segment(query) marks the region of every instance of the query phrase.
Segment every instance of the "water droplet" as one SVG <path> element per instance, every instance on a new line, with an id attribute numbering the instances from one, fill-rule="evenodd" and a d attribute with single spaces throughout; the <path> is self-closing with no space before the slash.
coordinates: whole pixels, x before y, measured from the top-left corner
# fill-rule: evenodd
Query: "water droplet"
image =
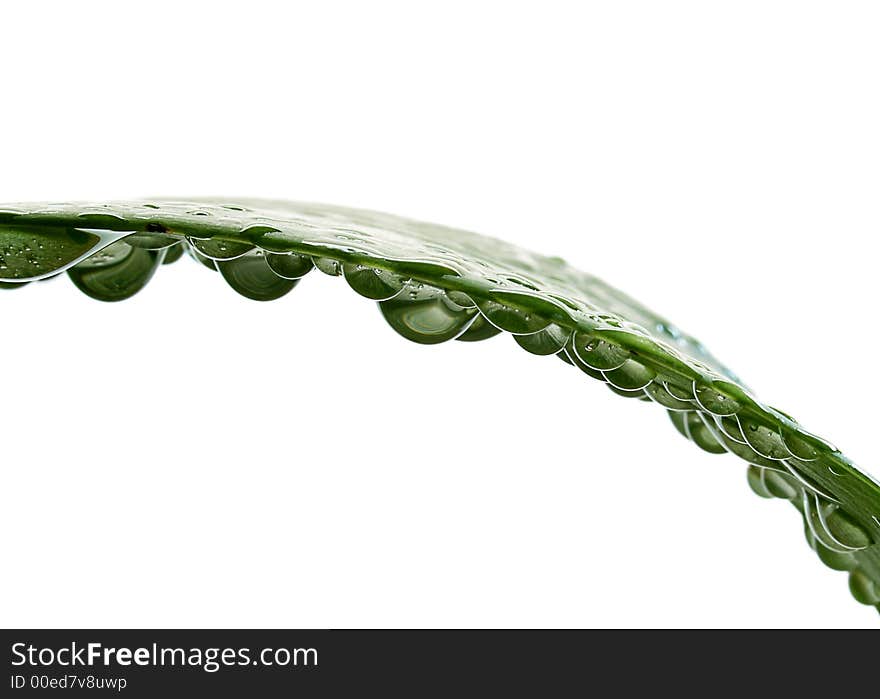
<path id="1" fill-rule="evenodd" d="M 381 311 L 389 325 L 405 338 L 421 344 L 434 344 L 454 339 L 466 331 L 478 316 L 477 311 L 472 309 L 462 309 L 454 304 L 450 303 L 442 291 L 434 289 L 423 289 L 414 301 L 409 293 L 379 303 Z"/>
<path id="2" fill-rule="evenodd" d="M 390 299 L 397 295 L 404 286 L 403 280 L 396 274 L 379 269 L 374 269 L 358 264 L 345 263 L 343 267 L 343 274 L 350 287 L 359 294 L 372 300 L 381 301 Z M 416 291 L 411 291 L 410 294 L 413 299 L 418 295 Z"/>
<path id="3" fill-rule="evenodd" d="M 619 346 L 582 333 L 575 333 L 573 340 L 573 349 L 578 358 L 586 365 L 595 370 L 604 371 L 616 369 L 623 365 L 630 355 L 629 351 Z"/>
<path id="4" fill-rule="evenodd" d="M 265 256 L 258 255 L 253 252 L 231 260 L 218 261 L 217 266 L 220 272 L 229 285 L 236 291 L 247 298 L 258 301 L 268 301 L 277 299 L 288 293 L 298 284 L 298 280 L 285 279 L 276 274 L 269 265 Z"/>
<path id="5" fill-rule="evenodd" d="M 866 605 L 874 605 L 880 603 L 880 593 L 874 583 L 869 576 L 860 570 L 856 569 L 851 572 L 849 578 L 849 586 L 852 596 L 859 602 Z"/>
<path id="6" fill-rule="evenodd" d="M 165 253 L 131 247 L 122 242 L 113 244 L 113 252 L 107 255 L 97 255 L 102 258 L 101 263 L 93 263 L 91 257 L 68 270 L 68 276 L 79 289 L 91 297 L 102 301 L 115 302 L 130 298 L 144 288 L 149 281 L 164 257 Z"/>
<path id="7" fill-rule="evenodd" d="M 869 532 L 847 513 L 838 507 L 825 518 L 825 522 L 829 531 L 836 540 L 848 547 L 855 549 L 867 548 L 872 542 Z"/>
<path id="8" fill-rule="evenodd" d="M 485 340 L 496 336 L 503 332 L 487 321 L 481 314 L 478 313 L 465 332 L 454 339 L 465 342 L 473 342 Z M 467 308 L 456 303 L 455 305 L 461 310 L 465 310 Z"/>
<path id="9" fill-rule="evenodd" d="M 217 239 L 207 239 L 189 238 L 189 243 L 205 257 L 218 261 L 235 259 L 244 255 L 254 249 L 254 245 L 247 243 L 229 241 Z"/>
<path id="10" fill-rule="evenodd" d="M 764 469 L 750 464 L 747 470 L 747 481 L 752 491 L 762 498 L 774 498 L 775 496 L 769 490 L 763 480 Z"/>
<path id="11" fill-rule="evenodd" d="M 612 370 L 603 371 L 603 375 L 610 384 L 619 389 L 627 391 L 640 391 L 647 387 L 656 376 L 656 372 L 652 369 L 632 359 L 628 359 L 619 367 Z"/>
<path id="12" fill-rule="evenodd" d="M 513 335 L 515 341 L 524 349 L 533 354 L 544 356 L 558 353 L 568 342 L 572 332 L 555 324 L 551 324 L 539 332 L 527 335 Z"/>
<path id="13" fill-rule="evenodd" d="M 339 276 L 342 272 L 342 267 L 339 261 L 329 258 L 315 257 L 313 259 L 315 267 L 320 271 L 330 276 Z"/>
<path id="14" fill-rule="evenodd" d="M 516 307 L 514 303 L 525 303 L 525 295 L 512 293 L 504 294 L 499 292 L 495 294 L 496 300 L 475 299 L 477 306 L 482 314 L 494 325 L 500 329 L 515 334 L 530 334 L 540 331 L 550 325 L 550 321 L 526 310 Z"/>
<path id="15" fill-rule="evenodd" d="M 669 417 L 680 433 L 706 451 L 718 454 L 727 451 L 716 435 L 716 432 L 705 423 L 698 412 L 694 411 L 689 412 L 673 411 L 668 411 Z"/>
<path id="16" fill-rule="evenodd" d="M 314 263 L 310 257 L 293 253 L 266 253 L 266 259 L 269 266 L 276 274 L 284 278 L 293 280 L 301 278 L 314 268 Z"/>
<path id="17" fill-rule="evenodd" d="M 736 414 L 741 408 L 741 404 L 710 387 L 698 385 L 695 381 L 693 388 L 693 393 L 696 400 L 701 407 L 714 415 L 721 416 L 728 416 Z"/>
<path id="18" fill-rule="evenodd" d="M 825 565 L 834 570 L 841 571 L 847 571 L 852 570 L 856 567 L 857 563 L 855 558 L 852 554 L 839 552 L 828 548 L 815 540 L 812 536 L 812 545 L 818 557 Z"/>
<path id="19" fill-rule="evenodd" d="M 695 406 L 692 401 L 687 401 L 677 398 L 670 393 L 662 382 L 655 381 L 645 387 L 645 393 L 653 400 L 668 409 L 681 411 L 693 410 Z"/>

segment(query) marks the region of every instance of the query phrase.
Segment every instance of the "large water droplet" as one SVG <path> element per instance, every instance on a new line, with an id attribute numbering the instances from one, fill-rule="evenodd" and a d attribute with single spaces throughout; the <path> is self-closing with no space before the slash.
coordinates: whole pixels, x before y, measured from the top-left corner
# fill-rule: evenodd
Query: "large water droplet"
<path id="1" fill-rule="evenodd" d="M 880 592 L 875 584 L 868 575 L 860 570 L 854 570 L 850 573 L 849 580 L 849 585 L 851 593 L 858 602 L 868 605 L 875 605 L 880 603 Z"/>
<path id="2" fill-rule="evenodd" d="M 860 549 L 868 547 L 872 542 L 869 532 L 845 511 L 838 507 L 829 514 L 825 519 L 828 529 L 836 540 L 851 548 Z"/>
<path id="3" fill-rule="evenodd" d="M 476 308 L 476 303 L 470 296 L 463 292 L 455 290 L 451 290 L 446 292 L 450 301 L 463 308 Z"/>
<path id="4" fill-rule="evenodd" d="M 601 372 L 589 366 L 582 361 L 574 349 L 573 342 L 573 338 L 570 338 L 563 351 L 566 356 L 569 363 L 575 366 L 590 377 L 599 381 L 605 382 L 605 379 Z"/>
<path id="5" fill-rule="evenodd" d="M 652 369 L 632 359 L 627 359 L 620 367 L 602 372 L 604 377 L 610 384 L 619 389 L 626 391 L 640 391 L 648 386 L 656 376 L 656 372 Z"/>
<path id="6" fill-rule="evenodd" d="M 359 294 L 372 300 L 384 301 L 392 298 L 400 292 L 404 285 L 404 280 L 396 274 L 383 270 L 371 268 L 363 265 L 352 263 L 344 263 L 343 268 L 343 274 L 350 287 Z"/>
<path id="7" fill-rule="evenodd" d="M 763 478 L 765 470 L 759 467 L 750 464 L 747 470 L 747 482 L 752 491 L 762 498 L 774 498 L 775 496 L 770 492 L 765 483 Z"/>
<path id="8" fill-rule="evenodd" d="M 467 330 L 455 339 L 459 341 L 472 342 L 485 340 L 496 336 L 502 331 L 490 323 L 478 312 L 472 323 L 468 326 Z M 456 300 L 456 305 L 459 305 Z"/>
<path id="9" fill-rule="evenodd" d="M 80 271 L 113 266 L 128 258 L 133 249 L 124 241 L 117 241 L 104 248 L 77 264 L 76 267 Z"/>
<path id="10" fill-rule="evenodd" d="M 230 286 L 243 296 L 256 301 L 268 301 L 277 299 L 288 293 L 298 284 L 298 280 L 291 280 L 278 276 L 269 266 L 264 255 L 253 252 L 235 259 L 217 262 L 218 269 Z"/>
<path id="11" fill-rule="evenodd" d="M 845 553 L 832 550 L 817 542 L 815 538 L 811 536 L 814 550 L 821 561 L 827 566 L 834 570 L 841 571 L 853 570 L 857 564 L 856 558 L 850 553 Z"/>
<path id="12" fill-rule="evenodd" d="M 852 546 L 834 533 L 829 526 L 829 521 L 835 510 L 834 504 L 805 489 L 802 493 L 802 512 L 806 523 L 815 538 L 816 543 L 839 553 L 846 553 L 862 549 L 870 543 L 865 533 L 858 531 L 858 524 L 852 522 L 852 526 L 842 518 L 849 518 L 845 513 L 840 513 L 837 522 L 838 527 L 843 529 L 847 537 L 854 535 L 854 541 L 860 542 L 861 546 Z"/>
<path id="13" fill-rule="evenodd" d="M 644 400 L 649 401 L 650 399 L 645 395 L 643 390 L 630 390 L 622 389 L 610 383 L 605 383 L 605 387 L 613 393 L 624 398 Z"/>
<path id="14" fill-rule="evenodd" d="M 775 429 L 748 416 L 740 415 L 738 417 L 741 427 L 741 431 L 747 443 L 758 453 L 767 458 L 779 460 L 789 457 L 790 453 L 783 443 L 781 434 Z"/>
<path id="15" fill-rule="evenodd" d="M 536 333 L 525 335 L 513 335 L 515 341 L 524 349 L 533 354 L 545 356 L 552 354 L 557 354 L 568 342 L 571 335 L 571 331 L 555 324 L 550 325 Z"/>
<path id="16" fill-rule="evenodd" d="M 314 264 L 311 258 L 307 256 L 294 253 L 286 254 L 266 253 L 265 257 L 269 266 L 277 275 L 287 279 L 300 279 L 314 268 Z"/>
<path id="17" fill-rule="evenodd" d="M 91 297 L 101 301 L 114 302 L 128 299 L 140 291 L 149 281 L 164 258 L 164 252 L 131 247 L 123 243 L 115 243 L 109 258 L 104 258 L 99 265 L 89 259 L 69 269 L 68 276 L 79 289 Z"/>
<path id="18" fill-rule="evenodd" d="M 782 440 L 786 447 L 792 455 L 803 461 L 811 461 L 818 458 L 818 451 L 798 434 L 793 429 L 785 428 L 782 431 Z"/>
<path id="19" fill-rule="evenodd" d="M 690 412 L 668 411 L 669 417 L 680 433 L 706 451 L 713 453 L 724 453 L 726 450 L 716 437 L 715 432 L 704 423 L 697 411 Z"/>
<path id="20" fill-rule="evenodd" d="M 656 402 L 668 409 L 682 411 L 689 411 L 694 409 L 695 405 L 690 401 L 682 401 L 672 395 L 661 381 L 654 381 L 645 387 L 645 393 Z"/>
<path id="21" fill-rule="evenodd" d="M 579 360 L 592 369 L 603 371 L 615 369 L 621 366 L 629 358 L 630 354 L 627 350 L 619 346 L 582 333 L 575 333 L 572 344 L 573 349 Z"/>
<path id="22" fill-rule="evenodd" d="M 524 310 L 493 300 L 475 299 L 477 306 L 485 317 L 494 325 L 500 329 L 515 334 L 530 334 L 535 333 L 547 327 L 550 321 L 532 312 Z"/>
<path id="23" fill-rule="evenodd" d="M 726 431 L 721 426 L 723 419 L 716 418 L 713 422 L 716 428 L 714 433 L 718 439 L 725 447 L 731 453 L 752 464 L 775 470 L 781 470 L 780 462 L 763 457 L 752 449 L 749 445 L 732 439 Z M 712 420 L 712 416 L 706 415 L 706 420 Z"/>
<path id="24" fill-rule="evenodd" d="M 379 302 L 380 309 L 387 322 L 400 334 L 408 339 L 421 344 L 436 344 L 455 338 L 464 333 L 478 315 L 476 309 L 464 309 L 448 300 L 442 291 L 420 285 L 420 287 L 407 290 L 390 300 Z"/>
<path id="25" fill-rule="evenodd" d="M 316 257 L 313 258 L 315 267 L 321 272 L 330 276 L 339 276 L 342 272 L 342 267 L 340 262 L 330 258 Z"/>
<path id="26" fill-rule="evenodd" d="M 163 265 L 167 265 L 175 263 L 183 256 L 185 249 L 185 243 L 179 242 L 174 245 L 166 249 L 165 257 L 163 261 Z"/>
<path id="27" fill-rule="evenodd" d="M 788 475 L 765 467 L 764 472 L 764 482 L 768 490 L 774 497 L 783 499 L 792 500 L 797 497 L 801 491 L 801 488 L 795 479 Z"/>
<path id="28" fill-rule="evenodd" d="M 695 409 L 699 406 L 695 402 L 695 398 L 692 385 L 685 388 L 669 381 L 664 382 L 664 386 L 669 393 L 671 395 L 678 400 L 686 402 L 691 405 L 691 409 Z"/>
<path id="29" fill-rule="evenodd" d="M 213 271 L 218 271 L 217 264 L 214 260 L 205 256 L 190 244 L 187 248 L 189 255 L 207 268 Z"/>
<path id="30" fill-rule="evenodd" d="M 730 416 L 736 414 L 741 408 L 740 404 L 735 400 L 711 388 L 703 386 L 694 385 L 694 394 L 697 401 L 703 409 L 717 416 Z"/>

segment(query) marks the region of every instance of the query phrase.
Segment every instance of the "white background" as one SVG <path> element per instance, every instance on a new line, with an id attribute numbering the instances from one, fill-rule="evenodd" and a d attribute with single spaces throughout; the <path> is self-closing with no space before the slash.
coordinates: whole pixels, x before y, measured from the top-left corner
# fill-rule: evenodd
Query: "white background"
<path id="1" fill-rule="evenodd" d="M 321 201 L 374 208 L 476 230 L 565 258 L 632 293 L 699 337 L 766 399 L 833 441 L 875 476 L 880 452 L 876 436 L 876 245 L 880 180 L 880 11 L 874 2 L 364 3 L 162 3 L 7 3 L 0 47 L 0 200 L 105 199 L 158 195 L 253 195 Z M 2 295 L 0 621 L 5 626 L 572 626 L 876 626 L 877 613 L 851 600 L 844 575 L 823 567 L 808 547 L 795 509 L 751 494 L 742 462 L 704 453 L 677 435 L 659 407 L 624 401 L 561 362 L 527 355 L 508 338 L 424 348 L 396 337 L 373 306 L 338 281 L 314 272 L 284 300 L 262 305 L 239 297 L 208 272 L 185 260 L 162 271 L 142 295 L 116 306 L 91 301 L 64 279 Z"/>

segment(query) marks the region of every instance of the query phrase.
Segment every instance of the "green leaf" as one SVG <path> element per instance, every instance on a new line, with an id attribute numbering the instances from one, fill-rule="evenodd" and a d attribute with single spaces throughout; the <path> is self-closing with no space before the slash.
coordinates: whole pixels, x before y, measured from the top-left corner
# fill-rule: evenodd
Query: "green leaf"
<path id="1" fill-rule="evenodd" d="M 826 441 L 805 431 L 790 416 L 760 402 L 744 384 L 697 340 L 622 292 L 556 258 L 547 257 L 471 233 L 376 212 L 321 205 L 259 200 L 234 202 L 190 200 L 83 204 L 17 205 L 0 207 L 0 287 L 20 286 L 67 271 L 76 285 L 94 298 L 111 301 L 127 298 L 141 290 L 161 265 L 178 260 L 185 250 L 249 299 L 271 300 L 290 292 L 313 268 L 344 279 L 358 294 L 376 302 L 389 325 L 406 338 L 427 345 L 451 340 L 480 341 L 506 331 L 520 348 L 537 355 L 554 354 L 619 395 L 654 402 L 667 411 L 679 432 L 709 453 L 729 452 L 748 463 L 748 484 L 760 497 L 789 500 L 802 515 L 808 543 L 828 567 L 849 572 L 852 595 L 865 604 L 880 606 L 880 486 Z"/>

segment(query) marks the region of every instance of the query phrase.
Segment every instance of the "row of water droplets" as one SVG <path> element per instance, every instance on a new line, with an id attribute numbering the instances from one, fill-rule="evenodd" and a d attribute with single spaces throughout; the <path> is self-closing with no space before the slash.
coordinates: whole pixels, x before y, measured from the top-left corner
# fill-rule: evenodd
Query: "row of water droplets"
<path id="1" fill-rule="evenodd" d="M 834 496 L 810 477 L 808 464 L 823 456 L 793 429 L 784 431 L 757 421 L 742 410 L 744 404 L 714 388 L 693 383 L 685 389 L 658 373 L 626 348 L 590 334 L 574 332 L 543 317 L 497 301 L 474 297 L 458 291 L 448 291 L 368 265 L 286 253 L 264 252 L 243 244 L 233 245 L 210 241 L 190 240 L 193 250 L 207 265 L 213 262 L 230 285 L 245 296 L 263 299 L 285 293 L 314 267 L 329 275 L 342 276 L 358 294 L 377 302 L 386 321 L 403 337 L 422 344 L 433 344 L 450 340 L 479 341 L 506 331 L 525 350 L 538 355 L 554 355 L 602 382 L 619 395 L 657 402 L 666 408 L 678 431 L 709 453 L 729 452 L 749 462 L 748 483 L 759 496 L 789 499 L 803 515 L 808 541 L 823 562 L 835 569 L 848 571 L 854 597 L 867 604 L 880 605 L 880 590 L 859 567 L 855 553 L 871 546 L 874 538 L 868 528 L 855 520 Z M 610 314 L 603 317 L 609 327 L 626 332 L 631 324 Z M 717 384 L 731 393 L 734 386 L 719 375 Z M 829 468 L 829 473 L 838 478 L 845 477 Z"/>
<path id="2" fill-rule="evenodd" d="M 263 301 L 277 299 L 290 292 L 312 269 L 343 278 L 358 294 L 377 302 L 386 321 L 402 336 L 424 345 L 452 340 L 479 341 L 507 331 L 524 350 L 537 355 L 555 355 L 606 385 L 618 395 L 656 402 L 666 408 L 675 426 L 683 435 L 710 453 L 730 452 L 749 462 L 748 483 L 759 496 L 790 500 L 803 516 L 807 538 L 823 562 L 835 569 L 849 571 L 852 594 L 861 602 L 880 606 L 880 587 L 859 568 L 856 553 L 872 545 L 877 535 L 845 510 L 837 498 L 810 475 L 816 471 L 807 465 L 826 457 L 793 429 L 786 430 L 754 420 L 742 407 L 750 401 L 732 398 L 740 389 L 718 374 L 717 390 L 695 382 L 684 388 L 676 377 L 659 374 L 632 350 L 592 334 L 574 332 L 538 314 L 516 307 L 516 294 L 531 292 L 527 279 L 500 298 L 481 298 L 459 291 L 445 290 L 385 269 L 318 256 L 268 249 L 252 243 L 226 240 L 212 236 L 179 238 L 168 234 L 163 226 L 136 233 L 79 229 L 98 238 L 87 252 L 66 261 L 69 276 L 80 289 L 94 298 L 115 302 L 141 291 L 161 264 L 174 262 L 186 253 L 221 275 L 232 288 L 247 298 Z M 0 246 L 0 271 L 8 268 L 8 256 L 26 259 L 35 272 L 29 279 L 47 278 L 58 270 L 41 268 L 47 262 L 38 256 L 45 246 L 36 235 L 30 242 Z M 611 313 L 599 317 L 611 331 L 629 332 L 640 328 Z M 828 472 L 838 478 L 846 477 L 828 465 Z M 19 271 L 10 278 L 22 278 Z"/>

